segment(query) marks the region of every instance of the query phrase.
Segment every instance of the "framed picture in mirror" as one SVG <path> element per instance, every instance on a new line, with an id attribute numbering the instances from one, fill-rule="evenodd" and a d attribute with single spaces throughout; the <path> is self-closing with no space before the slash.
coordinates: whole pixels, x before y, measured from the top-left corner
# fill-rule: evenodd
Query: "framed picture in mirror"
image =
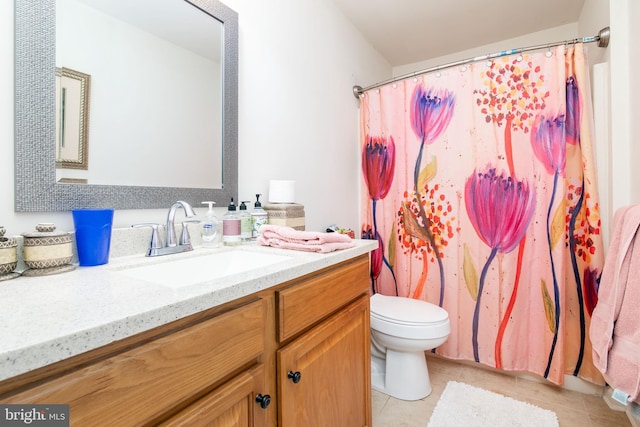
<path id="1" fill-rule="evenodd" d="M 67 68 L 56 67 L 56 168 L 65 169 L 88 169 L 88 142 L 89 108 L 91 76 L 81 72 Z"/>

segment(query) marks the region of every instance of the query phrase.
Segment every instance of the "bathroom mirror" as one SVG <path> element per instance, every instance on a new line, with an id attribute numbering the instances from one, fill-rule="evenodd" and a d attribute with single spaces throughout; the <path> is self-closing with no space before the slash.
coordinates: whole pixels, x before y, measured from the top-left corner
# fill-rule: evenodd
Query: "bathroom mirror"
<path id="1" fill-rule="evenodd" d="M 128 180 L 124 183 L 79 184 L 73 178 L 60 180 L 56 176 L 55 131 L 56 7 L 55 0 L 15 0 L 16 11 L 15 142 L 15 167 L 16 176 L 15 211 L 64 211 L 79 207 L 110 207 L 121 209 L 166 208 L 179 198 L 196 205 L 205 200 L 213 200 L 220 206 L 225 206 L 231 197 L 237 198 L 237 76 L 238 54 L 238 18 L 235 12 L 216 0 L 163 0 L 163 2 L 182 2 L 211 20 L 211 25 L 222 27 L 221 85 L 220 89 L 222 100 L 220 117 L 212 117 L 211 122 L 220 121 L 222 125 L 221 147 L 218 160 L 205 158 L 205 162 L 221 161 L 221 185 L 200 183 L 175 187 L 171 178 L 174 168 L 162 167 L 162 175 L 169 180 L 164 182 L 130 185 Z M 149 144 L 145 151 L 146 161 L 137 161 L 136 166 L 144 176 L 144 167 L 157 167 L 159 151 L 170 151 L 174 163 L 193 161 L 190 155 L 195 150 L 184 147 L 184 139 L 176 138 L 174 146 L 161 148 L 151 142 L 139 139 L 128 144 Z M 151 129 L 158 126 L 158 117 L 144 118 L 144 114 L 137 114 L 129 119 L 138 127 Z M 186 120 L 189 105 L 176 105 L 168 99 L 165 108 L 174 110 L 176 120 Z M 110 174 L 116 178 L 132 168 L 116 160 L 109 163 Z M 152 8 L 158 7 L 159 2 L 152 2 L 146 18 L 158 16 Z M 211 41 L 211 49 L 215 50 L 215 41 Z M 188 24 L 182 32 L 189 33 Z M 142 57 L 148 52 L 138 52 Z M 216 135 L 211 135 L 212 145 Z M 93 160 L 89 158 L 89 170 Z M 95 75 L 91 84 L 95 86 Z M 126 149 L 121 156 L 126 156 Z"/>

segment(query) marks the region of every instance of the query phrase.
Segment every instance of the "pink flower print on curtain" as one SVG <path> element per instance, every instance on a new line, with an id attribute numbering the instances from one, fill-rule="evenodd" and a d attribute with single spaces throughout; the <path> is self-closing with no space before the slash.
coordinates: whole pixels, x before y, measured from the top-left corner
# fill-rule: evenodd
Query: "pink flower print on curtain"
<path id="1" fill-rule="evenodd" d="M 504 128 L 503 135 L 504 154 L 511 176 L 516 177 L 514 151 L 518 153 L 518 148 L 513 146 L 514 132 L 519 131 L 526 134 L 530 131 L 535 113 L 546 108 L 546 100 L 550 97 L 550 92 L 545 86 L 543 71 L 541 66 L 523 56 L 491 61 L 488 70 L 480 72 L 484 88 L 474 89 L 473 93 L 476 97 L 475 103 L 482 113 L 487 124 L 493 124 L 500 128 Z M 496 368 L 502 368 L 502 342 L 516 302 L 520 283 L 526 238 L 522 238 L 518 251 L 516 271 L 507 309 L 501 321 L 495 343 L 495 352 Z"/>
<path id="2" fill-rule="evenodd" d="M 548 173 L 552 175 L 557 173 L 561 175 L 564 174 L 566 158 L 565 155 L 565 119 L 563 115 L 550 119 L 540 115 L 536 119 L 533 126 L 534 130 L 531 135 L 531 143 L 535 155 L 544 166 Z"/>
<path id="3" fill-rule="evenodd" d="M 375 137 L 367 136 L 362 155 L 362 167 L 364 177 L 370 197 L 374 202 L 385 198 L 389 191 L 393 179 L 395 167 L 395 146 L 393 137 L 386 138 L 382 137 Z"/>
<path id="4" fill-rule="evenodd" d="M 466 209 L 470 220 L 477 234 L 484 243 L 492 249 L 482 271 L 477 292 L 473 321 L 472 342 L 475 362 L 479 362 L 478 338 L 479 318 L 483 291 L 488 268 L 498 252 L 508 253 L 517 247 L 520 241 L 524 236 L 534 211 L 535 205 L 535 192 L 526 181 L 519 181 L 505 174 L 497 175 L 495 169 L 488 166 L 486 172 L 476 172 L 467 179 L 464 192 Z"/>
<path id="5" fill-rule="evenodd" d="M 582 116 L 582 112 L 580 92 L 576 80 L 574 76 L 572 76 L 567 79 L 566 86 L 566 135 L 567 143 L 574 145 L 579 144 L 580 134 L 580 127 Z"/>
<path id="6" fill-rule="evenodd" d="M 431 144 L 441 135 L 450 123 L 455 105 L 455 99 L 453 94 L 445 90 L 437 91 L 433 89 L 426 90 L 419 84 L 415 89 L 412 97 L 411 108 L 411 125 L 414 132 L 421 141 L 421 143 Z"/>
<path id="7" fill-rule="evenodd" d="M 578 264 L 578 255 L 585 260 L 596 252 L 596 246 L 590 236 L 599 234 L 599 224 L 592 226 L 588 218 L 591 210 L 585 198 L 590 198 L 585 189 L 584 176 L 581 176 L 581 186 L 568 185 L 569 216 L 567 223 L 567 229 L 570 257 L 576 286 L 580 331 L 580 347 L 573 375 L 577 376 L 582 366 L 586 344 L 586 331 L 587 327 L 585 313 L 590 316 L 597 301 L 597 288 L 599 281 L 599 276 L 596 277 L 597 269 L 592 269 L 588 267 L 584 269 L 584 293 L 580 273 L 580 268 Z M 571 75 L 566 82 L 566 143 L 575 146 L 580 146 L 580 129 L 582 117 L 582 101 L 579 87 L 575 76 Z M 584 217 L 578 228 L 578 219 L 579 215 Z M 593 287 L 596 287 L 595 296 L 593 292 Z M 575 200 L 575 205 L 570 204 Z"/>
<path id="8" fill-rule="evenodd" d="M 455 98 L 452 92 L 444 90 L 425 89 L 419 84 L 414 90 L 410 106 L 411 127 L 416 135 L 420 140 L 420 147 L 414 169 L 414 193 L 417 200 L 422 200 L 420 180 L 422 160 L 425 145 L 435 142 L 448 126 L 451 121 L 455 106 Z M 439 248 L 432 231 L 433 224 L 426 212 L 422 203 L 418 203 L 417 219 L 405 221 L 405 225 L 411 223 L 421 230 L 417 233 L 412 233 L 413 237 L 420 238 L 425 237 L 435 255 L 439 268 L 440 286 L 439 307 L 443 306 L 445 280 L 444 269 Z M 422 289 L 418 288 L 415 293 L 419 295 Z"/>
<path id="9" fill-rule="evenodd" d="M 598 299 L 598 292 L 600 283 L 601 273 L 596 269 L 585 268 L 584 273 L 583 279 L 584 287 L 584 298 L 587 311 L 590 317 L 597 303 Z"/>
<path id="10" fill-rule="evenodd" d="M 544 79 L 541 66 L 529 61 L 520 61 L 512 56 L 513 59 L 501 61 L 492 61 L 488 70 L 481 73 L 485 88 L 473 90 L 475 95 L 479 95 L 476 102 L 487 123 L 493 123 L 500 127 L 504 126 L 504 146 L 506 159 L 511 176 L 515 175 L 515 171 L 512 140 L 513 140 L 512 130 L 520 130 L 525 133 L 529 132 L 534 114 L 546 108 L 546 101 L 550 94 L 544 87 Z"/>
<path id="11" fill-rule="evenodd" d="M 384 256 L 384 242 L 379 234 L 376 216 L 376 209 L 377 201 L 384 199 L 387 195 L 393 180 L 395 168 L 395 146 L 393 137 L 372 137 L 368 135 L 365 137 L 366 143 L 363 148 L 362 155 L 362 171 L 372 204 L 373 229 L 370 235 L 363 236 L 363 238 L 375 238 L 378 242 L 378 248 L 372 252 L 371 259 L 371 270 L 370 274 L 371 280 L 372 292 L 377 293 L 375 283 L 382 269 L 382 264 L 387 265 L 395 279 L 393 269 L 388 261 Z M 397 294 L 397 284 L 396 286 L 396 296 Z"/>
<path id="12" fill-rule="evenodd" d="M 559 46 L 550 57 L 543 52 L 510 56 L 441 71 L 440 75 L 429 73 L 365 92 L 360 100 L 361 126 L 361 152 L 366 142 L 364 135 L 393 136 L 395 148 L 395 173 L 385 200 L 376 200 L 376 227 L 385 255 L 390 261 L 396 276 L 392 277 L 381 256 L 370 259 L 378 291 L 393 295 L 395 285 L 399 295 L 441 304 L 452 320 L 452 334 L 435 352 L 450 359 L 474 361 L 508 371 L 529 372 L 543 376 L 547 366 L 556 326 L 553 281 L 555 275 L 560 294 L 560 320 L 555 353 L 547 380 L 562 385 L 566 374 L 574 372 L 580 347 L 580 298 L 588 330 L 597 281 L 603 262 L 593 145 L 591 99 L 588 93 L 588 65 L 582 56 L 565 53 L 583 48 Z M 361 231 L 375 239 L 371 196 L 366 181 L 362 179 L 361 204 Z M 604 380 L 592 362 L 590 342 L 587 335 L 579 378 L 602 385 Z M 517 202 L 499 204 L 495 198 L 499 182 L 507 186 L 511 182 L 515 191 L 519 182 L 524 187 Z M 485 185 L 495 191 L 493 199 L 478 196 L 468 203 L 465 187 L 473 175 L 477 192 Z M 526 223 L 528 208 L 533 211 L 523 234 L 505 223 L 490 222 L 509 218 L 503 213 L 522 214 L 520 224 Z M 549 255 L 548 218 L 551 217 L 554 265 L 553 272 Z M 477 308 L 477 353 L 473 351 L 473 318 Z M 566 129 L 562 146 L 554 145 L 562 126 Z M 483 284 L 480 304 L 477 299 L 481 275 Z M 502 206 L 503 212 L 488 210 L 495 205 Z M 531 137 L 540 139 L 535 149 Z M 578 266 L 572 270 L 572 257 Z M 553 191 L 555 174 L 557 190 Z"/>
<path id="13" fill-rule="evenodd" d="M 560 292 L 553 253 L 553 248 L 558 240 L 552 233 L 552 219 L 558 215 L 552 215 L 552 209 L 557 190 L 559 176 L 564 176 L 566 158 L 565 137 L 565 119 L 564 115 L 549 119 L 541 115 L 536 118 L 531 136 L 531 143 L 535 156 L 544 166 L 547 172 L 553 176 L 553 186 L 547 212 L 547 238 L 553 283 L 553 301 L 548 298 L 544 284 L 542 297 L 545 301 L 545 307 L 553 335 L 553 339 L 544 375 L 547 379 L 551 367 L 557 343 L 561 316 Z M 563 209 L 562 205 L 557 209 Z"/>
<path id="14" fill-rule="evenodd" d="M 370 268 L 371 290 L 372 294 L 378 293 L 375 285 L 382 270 L 384 249 L 384 242 L 378 233 L 374 233 L 374 232 L 370 225 L 361 231 L 361 238 L 367 240 L 377 240 L 378 244 L 378 248 L 372 251 L 370 257 Z"/>

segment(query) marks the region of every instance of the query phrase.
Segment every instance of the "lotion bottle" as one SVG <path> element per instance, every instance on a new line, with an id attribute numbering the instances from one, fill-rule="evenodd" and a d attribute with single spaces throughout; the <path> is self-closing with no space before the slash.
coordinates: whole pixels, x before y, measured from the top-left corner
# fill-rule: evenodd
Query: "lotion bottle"
<path id="1" fill-rule="evenodd" d="M 237 214 L 236 207 L 232 197 L 228 206 L 228 210 L 223 219 L 223 244 L 229 246 L 234 246 L 240 244 L 241 240 L 241 221 L 239 215 Z"/>
<path id="2" fill-rule="evenodd" d="M 248 201 L 242 201 L 239 207 L 239 215 L 241 222 L 241 241 L 246 242 L 251 241 L 252 233 L 252 218 L 248 211 L 247 212 L 247 207 L 246 203 L 251 203 Z"/>
<path id="3" fill-rule="evenodd" d="M 205 219 L 202 223 L 201 232 L 201 236 L 204 247 L 217 247 L 221 245 L 222 239 L 222 234 L 221 225 L 213 210 L 213 206 L 216 203 L 212 201 L 205 201 L 201 204 L 208 204 L 208 211 L 206 212 Z"/>
<path id="4" fill-rule="evenodd" d="M 268 220 L 268 216 L 267 212 L 263 209 L 259 198 L 262 194 L 256 194 L 256 201 L 254 204 L 254 209 L 251 214 L 253 227 L 252 234 L 252 239 L 255 241 L 260 234 L 259 229 L 263 224 L 267 224 Z"/>

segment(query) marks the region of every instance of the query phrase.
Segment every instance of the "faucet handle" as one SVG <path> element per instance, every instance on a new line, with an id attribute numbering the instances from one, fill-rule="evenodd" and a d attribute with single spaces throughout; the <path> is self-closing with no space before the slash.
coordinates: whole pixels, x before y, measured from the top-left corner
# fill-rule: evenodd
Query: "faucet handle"
<path id="1" fill-rule="evenodd" d="M 188 223 L 199 223 L 202 221 L 198 220 L 186 220 L 182 222 L 182 230 L 180 238 L 179 245 L 189 245 L 191 244 L 190 235 L 188 231 L 188 226 L 187 228 Z"/>
<path id="2" fill-rule="evenodd" d="M 159 227 L 162 227 L 162 225 L 154 223 L 141 223 L 139 224 L 135 224 L 130 227 L 135 228 L 151 227 L 152 231 L 150 243 L 150 249 L 157 249 L 163 247 L 162 242 L 160 235 L 158 231 Z"/>

